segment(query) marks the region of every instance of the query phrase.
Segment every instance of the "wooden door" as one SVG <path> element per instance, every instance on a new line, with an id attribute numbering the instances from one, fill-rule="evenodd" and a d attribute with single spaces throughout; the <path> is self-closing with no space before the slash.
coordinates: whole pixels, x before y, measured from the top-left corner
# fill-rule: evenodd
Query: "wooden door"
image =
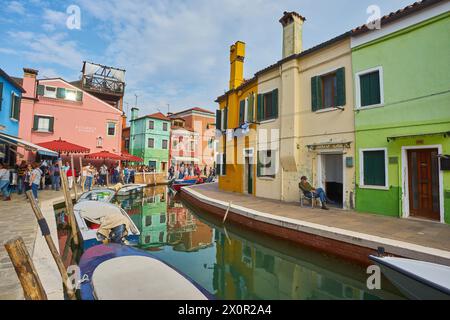
<path id="1" fill-rule="evenodd" d="M 438 152 L 437 149 L 423 149 L 418 150 L 408 150 L 408 170 L 409 192 L 409 200 L 410 216 L 440 221 L 440 202 Z"/>
<path id="2" fill-rule="evenodd" d="M 247 179 L 248 194 L 253 194 L 253 166 L 251 162 L 251 159 L 249 159 L 249 163 L 247 164 L 248 180 Z"/>

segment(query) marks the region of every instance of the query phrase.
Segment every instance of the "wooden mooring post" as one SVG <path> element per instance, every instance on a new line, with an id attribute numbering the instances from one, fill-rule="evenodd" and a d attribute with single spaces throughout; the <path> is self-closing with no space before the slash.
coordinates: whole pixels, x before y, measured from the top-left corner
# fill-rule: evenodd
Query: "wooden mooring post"
<path id="1" fill-rule="evenodd" d="M 4 246 L 10 258 L 23 289 L 25 300 L 47 300 L 47 296 L 34 265 L 23 240 L 21 237 L 17 237 L 6 242 Z"/>
<path id="2" fill-rule="evenodd" d="M 26 193 L 31 204 L 32 209 L 36 217 L 41 231 L 46 241 L 50 251 L 56 263 L 61 276 L 63 284 L 66 290 L 68 297 L 72 300 L 76 300 L 76 296 L 71 286 L 69 286 L 69 280 L 68 276 L 67 271 L 63 263 L 62 259 L 52 238 L 50 232 L 49 227 L 46 220 L 43 215 L 41 210 L 37 203 L 30 189 L 27 193 Z"/>
<path id="3" fill-rule="evenodd" d="M 75 201 L 79 200 L 78 199 L 78 190 L 75 172 L 74 162 L 73 153 L 71 156 L 71 166 L 72 174 L 73 184 L 75 195 Z"/>
<path id="4" fill-rule="evenodd" d="M 76 220 L 74 215 L 74 211 L 72 199 L 68 185 L 68 181 L 67 176 L 65 172 L 61 172 L 61 185 L 63 190 L 66 206 L 66 208 L 67 214 L 69 218 L 69 222 L 71 229 L 73 240 L 75 245 L 79 245 L 78 232 L 77 234 Z"/>
<path id="5" fill-rule="evenodd" d="M 85 187 L 84 189 L 85 180 L 84 182 L 85 177 L 83 177 L 83 168 L 82 159 L 80 156 L 79 160 L 80 164 L 79 176 L 80 174 L 80 186 L 83 193 L 85 192 Z"/>

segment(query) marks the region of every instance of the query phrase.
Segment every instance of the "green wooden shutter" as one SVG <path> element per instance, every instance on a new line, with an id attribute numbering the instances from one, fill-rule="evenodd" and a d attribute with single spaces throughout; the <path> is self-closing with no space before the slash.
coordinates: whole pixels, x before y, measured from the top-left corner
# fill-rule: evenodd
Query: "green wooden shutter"
<path id="1" fill-rule="evenodd" d="M 82 101 L 83 99 L 83 92 L 81 91 L 77 91 L 76 96 L 76 101 Z"/>
<path id="2" fill-rule="evenodd" d="M 278 118 L 279 111 L 278 110 L 278 89 L 276 89 L 272 91 L 272 113 L 271 118 L 276 119 Z"/>
<path id="3" fill-rule="evenodd" d="M 258 94 L 257 99 L 257 119 L 258 121 L 262 121 L 263 119 L 263 96 L 262 94 Z"/>
<path id="4" fill-rule="evenodd" d="M 247 112 L 248 112 L 247 116 L 249 124 L 254 122 L 254 94 L 251 94 L 248 99 L 248 108 Z"/>
<path id="5" fill-rule="evenodd" d="M 261 168 L 260 155 L 260 151 L 258 151 L 257 154 L 257 177 L 261 177 Z"/>
<path id="6" fill-rule="evenodd" d="M 57 95 L 56 93 L 57 98 L 61 99 L 65 99 L 66 95 L 66 89 L 64 88 L 57 88 Z"/>
<path id="7" fill-rule="evenodd" d="M 49 119 L 49 130 L 50 132 L 54 132 L 54 119 L 55 118 L 51 117 Z"/>
<path id="8" fill-rule="evenodd" d="M 226 153 L 224 153 L 223 155 L 223 159 L 222 163 L 223 161 L 222 167 L 223 165 L 223 175 L 226 175 L 227 164 L 226 159 Z"/>
<path id="9" fill-rule="evenodd" d="M 14 113 L 13 118 L 19 121 L 20 119 L 21 101 L 21 97 L 19 96 L 15 96 L 14 99 L 15 99 L 14 108 Z"/>
<path id="10" fill-rule="evenodd" d="M 336 73 L 336 84 L 337 88 L 336 93 L 336 105 L 339 106 L 345 106 L 346 104 L 346 94 L 345 73 L 345 67 L 338 69 Z"/>
<path id="11" fill-rule="evenodd" d="M 15 96 L 14 92 L 11 93 L 10 110 L 10 118 L 14 118 L 14 114 L 15 102 Z"/>
<path id="12" fill-rule="evenodd" d="M 222 130 L 221 125 L 221 117 L 222 113 L 221 110 L 216 110 L 216 129 L 218 130 Z"/>
<path id="13" fill-rule="evenodd" d="M 321 78 L 317 76 L 318 77 L 315 77 L 311 78 L 311 89 L 312 107 L 312 111 L 314 112 L 320 109 L 321 109 L 322 101 L 322 95 L 321 90 L 322 92 L 321 83 Z"/>
<path id="14" fill-rule="evenodd" d="M 38 126 L 39 118 L 38 116 L 34 116 L 33 126 L 33 130 L 36 131 L 38 130 Z"/>
<path id="15" fill-rule="evenodd" d="M 380 76 L 378 71 L 360 76 L 360 87 L 361 107 L 367 106 L 374 105 L 381 103 L 380 82 Z"/>
<path id="16" fill-rule="evenodd" d="M 363 151 L 364 179 L 364 185 L 369 186 L 386 186 L 385 163 L 385 152 L 382 150 L 378 151 Z"/>
<path id="17" fill-rule="evenodd" d="M 239 113 L 239 125 L 242 125 L 244 123 L 245 115 L 245 100 L 241 100 L 240 102 Z"/>
<path id="18" fill-rule="evenodd" d="M 0 82 L 0 112 L 2 109 L 2 102 L 3 98 L 2 100 L 3 92 L 3 82 Z"/>
<path id="19" fill-rule="evenodd" d="M 43 96 L 45 91 L 45 86 L 43 85 L 38 85 L 37 90 L 37 95 L 39 96 Z"/>
<path id="20" fill-rule="evenodd" d="M 227 106 L 224 110 L 224 128 L 221 129 L 225 130 L 228 129 L 228 108 Z"/>

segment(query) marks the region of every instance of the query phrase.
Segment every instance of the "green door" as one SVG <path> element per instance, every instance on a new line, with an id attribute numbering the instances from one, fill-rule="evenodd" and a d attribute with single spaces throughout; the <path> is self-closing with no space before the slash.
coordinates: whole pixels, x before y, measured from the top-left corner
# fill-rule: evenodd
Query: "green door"
<path id="1" fill-rule="evenodd" d="M 248 194 L 253 194 L 253 166 L 250 162 L 247 166 L 248 174 Z"/>

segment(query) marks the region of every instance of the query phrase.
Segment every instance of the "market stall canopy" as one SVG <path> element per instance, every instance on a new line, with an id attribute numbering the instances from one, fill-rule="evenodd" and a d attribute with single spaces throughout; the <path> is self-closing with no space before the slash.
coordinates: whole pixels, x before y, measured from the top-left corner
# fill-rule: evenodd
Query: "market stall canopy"
<path id="1" fill-rule="evenodd" d="M 128 153 L 122 153 L 122 157 L 124 161 L 136 162 L 140 162 L 138 163 L 145 161 L 142 158 L 132 155 Z"/>
<path id="2" fill-rule="evenodd" d="M 111 153 L 107 151 L 103 151 L 98 153 L 90 154 L 85 156 L 86 159 L 95 159 L 112 160 L 123 160 L 123 158 L 119 155 Z"/>
<path id="3" fill-rule="evenodd" d="M 39 143 L 38 145 L 47 149 L 55 151 L 61 154 L 63 153 L 67 154 L 82 153 L 89 153 L 90 149 L 65 141 L 60 138 L 59 140 L 50 141 L 50 142 Z"/>
<path id="4" fill-rule="evenodd" d="M 3 133 L 0 133 L 0 142 L 2 142 L 20 147 L 23 147 L 25 150 L 30 151 L 37 152 L 42 155 L 46 156 L 55 157 L 59 157 L 58 153 L 41 146 L 32 143 L 18 138 L 13 136 L 8 135 Z"/>

